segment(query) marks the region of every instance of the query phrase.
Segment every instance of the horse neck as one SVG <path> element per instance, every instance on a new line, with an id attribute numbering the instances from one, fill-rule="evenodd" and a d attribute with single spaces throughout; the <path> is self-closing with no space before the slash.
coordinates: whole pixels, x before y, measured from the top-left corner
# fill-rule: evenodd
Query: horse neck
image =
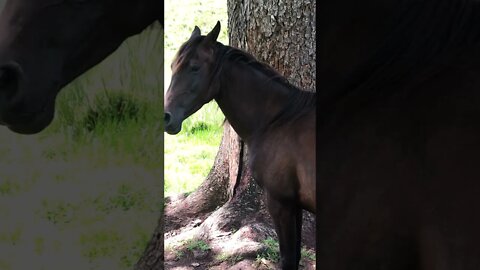
<path id="1" fill-rule="evenodd" d="M 253 68 L 244 63 L 236 63 L 228 60 L 223 65 L 220 79 L 219 92 L 215 99 L 220 108 L 231 125 L 240 137 L 248 143 L 254 133 L 265 128 L 273 119 L 287 104 L 290 90 L 281 84 L 269 78 L 260 71 Z"/>

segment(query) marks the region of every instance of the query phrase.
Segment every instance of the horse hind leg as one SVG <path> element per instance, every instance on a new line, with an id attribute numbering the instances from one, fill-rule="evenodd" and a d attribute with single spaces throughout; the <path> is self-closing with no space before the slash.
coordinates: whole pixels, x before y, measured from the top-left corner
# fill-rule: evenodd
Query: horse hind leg
<path id="1" fill-rule="evenodd" d="M 281 270 L 297 270 L 301 256 L 301 238 L 302 216 L 302 209 L 298 207 L 297 203 L 294 201 L 282 201 L 272 198 L 266 191 L 267 207 L 269 212 L 274 222 L 277 235 L 279 240 L 281 263 Z"/>

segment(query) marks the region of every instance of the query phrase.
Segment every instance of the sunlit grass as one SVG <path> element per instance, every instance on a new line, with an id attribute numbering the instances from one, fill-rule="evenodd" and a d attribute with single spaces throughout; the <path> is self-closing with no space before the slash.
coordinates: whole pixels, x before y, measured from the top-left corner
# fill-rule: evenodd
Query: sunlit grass
<path id="1" fill-rule="evenodd" d="M 208 174 L 212 166 L 221 140 L 223 116 L 219 110 L 217 104 L 213 102 L 206 105 L 198 112 L 196 116 L 188 119 L 183 123 L 181 132 L 176 135 L 165 135 L 165 196 L 179 193 L 190 192 L 196 189 L 202 182 Z"/>
<path id="2" fill-rule="evenodd" d="M 0 269 L 131 269 L 142 253 L 157 223 L 163 207 L 163 48 L 163 31 L 158 26 L 147 29 L 142 35 L 127 40 L 114 54 L 63 89 L 56 102 L 56 113 L 54 121 L 47 129 L 36 135 L 19 135 L 0 127 Z"/>
<path id="3" fill-rule="evenodd" d="M 199 186 L 208 174 L 213 164 L 221 139 L 223 129 L 222 124 L 225 118 L 215 102 L 211 102 L 183 122 L 182 131 L 174 136 L 165 134 L 165 196 L 192 191 Z M 218 41 L 228 45 L 227 24 L 227 6 L 226 1 L 213 0 L 199 1 L 181 0 L 177 1 L 167 0 L 165 6 L 165 92 L 168 87 L 171 75 L 170 65 L 179 47 L 190 37 L 191 33 L 196 25 L 202 30 L 202 34 L 207 34 L 215 25 L 219 20 L 222 26 Z"/>

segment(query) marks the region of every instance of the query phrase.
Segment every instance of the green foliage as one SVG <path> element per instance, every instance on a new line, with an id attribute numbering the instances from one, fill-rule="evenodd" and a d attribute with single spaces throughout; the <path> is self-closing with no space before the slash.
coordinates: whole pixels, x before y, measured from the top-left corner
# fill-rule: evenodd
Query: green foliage
<path id="1" fill-rule="evenodd" d="M 242 256 L 237 254 L 235 255 L 230 255 L 225 253 L 221 253 L 215 257 L 215 260 L 221 262 L 229 262 L 230 264 L 234 264 L 242 260 L 243 260 L 243 258 Z"/>
<path id="2" fill-rule="evenodd" d="M 81 156 L 93 156 L 101 164 L 115 159 L 119 162 L 144 164 L 150 167 L 157 167 L 163 156 L 163 76 L 157 71 L 162 71 L 163 65 L 162 30 L 158 24 L 146 29 L 141 35 L 130 38 L 112 55 L 68 85 L 60 92 L 56 102 L 55 118 L 51 125 L 37 137 L 47 138 L 55 136 L 56 147 L 45 149 L 44 156 L 51 159 L 74 155 Z"/>
<path id="3" fill-rule="evenodd" d="M 136 97 L 130 94 L 120 93 L 114 93 L 108 94 L 106 91 L 104 96 L 96 96 L 95 103 L 93 108 L 89 108 L 84 118 L 80 123 L 80 126 L 91 132 L 92 131 L 103 126 L 111 125 L 112 124 L 120 126 L 124 125 L 126 121 L 131 120 L 136 121 L 140 118 L 144 119 L 145 110 L 147 106 L 144 102 L 138 101 Z"/>
<path id="4" fill-rule="evenodd" d="M 304 259 L 312 260 L 312 261 L 316 260 L 316 258 L 315 251 L 313 250 L 309 250 L 305 248 L 302 248 L 301 253 L 301 257 Z"/>
<path id="5" fill-rule="evenodd" d="M 279 244 L 278 241 L 273 238 L 269 237 L 262 241 L 262 242 L 265 246 L 265 250 L 257 256 L 256 260 L 259 264 L 262 259 L 275 263 L 279 262 L 280 258 Z M 304 247 L 301 250 L 301 258 L 303 259 L 310 260 L 314 261 L 316 259 L 314 250 L 309 250 Z"/>
<path id="6" fill-rule="evenodd" d="M 56 101 L 55 118 L 49 127 L 38 134 L 26 136 L 12 133 L 2 126 L 0 133 L 0 213 L 2 220 L 0 227 L 0 269 L 26 269 L 24 256 L 39 269 L 67 269 L 68 258 L 58 261 L 57 257 L 72 256 L 78 269 L 131 269 L 143 252 L 157 223 L 163 200 L 163 88 L 163 30 L 157 25 L 145 30 L 141 35 L 130 38 L 112 55 L 65 87 L 59 94 Z"/>
<path id="7" fill-rule="evenodd" d="M 203 132 L 210 129 L 209 125 L 203 122 L 196 122 L 194 126 L 190 128 L 189 132 L 192 134 L 196 134 L 198 132 Z"/>
<path id="8" fill-rule="evenodd" d="M 204 241 L 205 240 L 197 239 L 191 239 L 186 242 L 186 248 L 191 251 L 195 250 L 206 251 L 210 250 L 209 244 Z"/>
<path id="9" fill-rule="evenodd" d="M 263 259 L 276 263 L 280 260 L 279 243 L 274 239 L 270 237 L 269 237 L 262 241 L 266 248 L 265 249 L 261 254 L 257 255 L 257 261 Z"/>

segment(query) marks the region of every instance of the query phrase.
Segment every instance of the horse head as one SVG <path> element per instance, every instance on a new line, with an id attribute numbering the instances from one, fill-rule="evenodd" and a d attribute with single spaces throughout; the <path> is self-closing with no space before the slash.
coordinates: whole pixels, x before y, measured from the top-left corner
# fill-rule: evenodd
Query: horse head
<path id="1" fill-rule="evenodd" d="M 172 71 L 172 78 L 165 97 L 165 129 L 168 134 L 178 134 L 181 130 L 181 126 L 183 121 L 215 97 L 219 90 L 218 83 L 215 79 L 216 72 L 218 66 L 216 54 L 218 47 L 217 38 L 220 31 L 220 22 L 219 21 L 209 34 L 202 36 L 199 27 L 195 27 L 189 39 L 180 48 L 171 65 Z"/>
<path id="2" fill-rule="evenodd" d="M 163 6 L 152 0 L 144 1 L 122 0 L 7 0 L 0 16 L 0 123 L 16 133 L 29 134 L 38 133 L 48 126 L 53 119 L 56 96 L 64 86 L 109 55 L 129 36 L 138 33 L 163 15 Z"/>

